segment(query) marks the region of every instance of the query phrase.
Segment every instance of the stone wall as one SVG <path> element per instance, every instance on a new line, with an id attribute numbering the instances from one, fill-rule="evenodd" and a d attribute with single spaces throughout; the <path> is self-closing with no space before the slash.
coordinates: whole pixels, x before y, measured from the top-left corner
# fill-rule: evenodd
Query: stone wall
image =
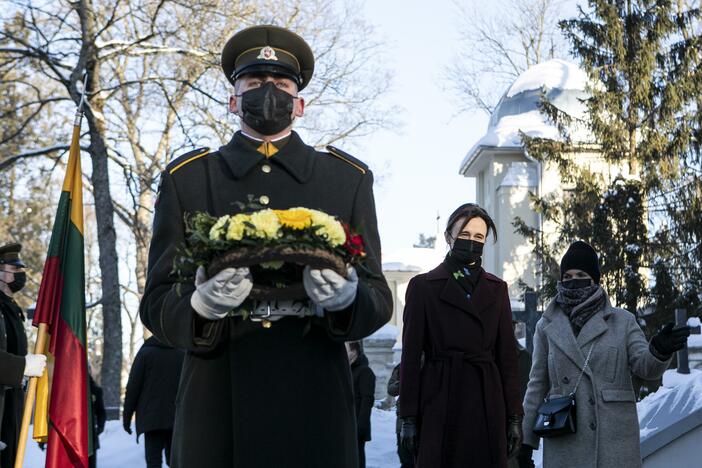
<path id="1" fill-rule="evenodd" d="M 387 393 L 387 384 L 393 369 L 395 365 L 393 348 L 396 342 L 398 331 L 397 327 L 388 324 L 369 337 L 363 340 L 364 351 L 369 361 L 369 364 L 376 377 L 375 400 L 386 400 L 388 396 Z"/>

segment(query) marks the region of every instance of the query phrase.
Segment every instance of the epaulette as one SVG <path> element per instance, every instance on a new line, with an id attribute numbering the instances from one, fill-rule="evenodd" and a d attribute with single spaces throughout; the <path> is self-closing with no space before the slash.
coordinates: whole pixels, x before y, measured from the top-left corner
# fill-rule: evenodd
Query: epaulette
<path id="1" fill-rule="evenodd" d="M 177 158 L 173 161 L 167 165 L 166 169 L 171 175 L 179 169 L 191 162 L 202 157 L 206 156 L 211 150 L 207 147 L 203 147 L 191 151 Z"/>
<path id="2" fill-rule="evenodd" d="M 328 153 L 349 164 L 358 170 L 363 174 L 367 172 L 369 168 L 365 163 L 345 152 L 331 145 L 326 146 Z"/>

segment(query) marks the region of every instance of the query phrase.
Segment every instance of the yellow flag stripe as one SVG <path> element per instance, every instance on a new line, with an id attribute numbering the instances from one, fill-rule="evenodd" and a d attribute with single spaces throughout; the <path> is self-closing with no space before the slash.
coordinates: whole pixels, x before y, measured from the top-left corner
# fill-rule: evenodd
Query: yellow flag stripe
<path id="1" fill-rule="evenodd" d="M 75 125 L 73 129 L 72 138 L 69 153 L 69 159 L 65 177 L 63 184 L 62 191 L 70 193 L 70 218 L 72 223 L 78 230 L 82 236 L 84 234 L 83 221 L 82 179 L 82 175 L 80 157 L 80 125 Z"/>

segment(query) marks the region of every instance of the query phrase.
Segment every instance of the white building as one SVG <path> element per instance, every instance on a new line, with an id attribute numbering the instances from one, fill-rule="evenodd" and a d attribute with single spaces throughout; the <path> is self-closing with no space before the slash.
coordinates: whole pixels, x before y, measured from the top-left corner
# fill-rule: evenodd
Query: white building
<path id="1" fill-rule="evenodd" d="M 545 225 L 530 205 L 530 192 L 538 196 L 567 196 L 568 187 L 562 183 L 558 168 L 555 164 L 542 164 L 530 157 L 522 142 L 522 135 L 558 140 L 562 138 L 559 131 L 539 109 L 543 95 L 554 106 L 577 120 L 585 118 L 588 77 L 578 66 L 563 60 L 555 59 L 534 66 L 525 72 L 507 89 L 491 117 L 486 134 L 470 149 L 461 163 L 459 172 L 466 177 L 476 177 L 477 202 L 488 211 L 497 224 L 499 237 L 497 244 L 486 249 L 482 264 L 486 270 L 504 279 L 508 284 L 513 304 L 520 307 L 516 299 L 521 296 L 520 280 L 532 287 L 538 287 L 540 279 L 537 264 L 532 253 L 533 247 L 524 237 L 514 231 L 513 222 L 517 216 L 533 227 L 538 227 L 544 232 L 547 242 L 555 240 L 556 226 Z M 628 171 L 608 164 L 598 155 L 596 148 L 588 144 L 588 133 L 584 124 L 574 123 L 569 129 L 571 139 L 581 150 L 568 159 L 577 165 L 587 167 L 594 173 L 601 174 L 605 182 L 611 182 L 619 173 L 627 176 Z"/>

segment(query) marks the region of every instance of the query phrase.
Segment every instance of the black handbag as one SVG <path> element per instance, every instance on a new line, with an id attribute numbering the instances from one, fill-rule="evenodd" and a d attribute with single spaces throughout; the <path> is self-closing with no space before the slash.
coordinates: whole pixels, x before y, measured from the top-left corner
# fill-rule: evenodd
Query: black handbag
<path id="1" fill-rule="evenodd" d="M 560 397 L 547 397 L 537 410 L 537 417 L 534 425 L 533 432 L 540 437 L 546 438 L 562 436 L 562 435 L 573 434 L 577 432 L 577 409 L 575 395 L 585 369 L 588 365 L 594 344 L 593 344 L 589 351 L 582 370 L 578 378 L 575 386 L 573 390 L 569 395 Z"/>

